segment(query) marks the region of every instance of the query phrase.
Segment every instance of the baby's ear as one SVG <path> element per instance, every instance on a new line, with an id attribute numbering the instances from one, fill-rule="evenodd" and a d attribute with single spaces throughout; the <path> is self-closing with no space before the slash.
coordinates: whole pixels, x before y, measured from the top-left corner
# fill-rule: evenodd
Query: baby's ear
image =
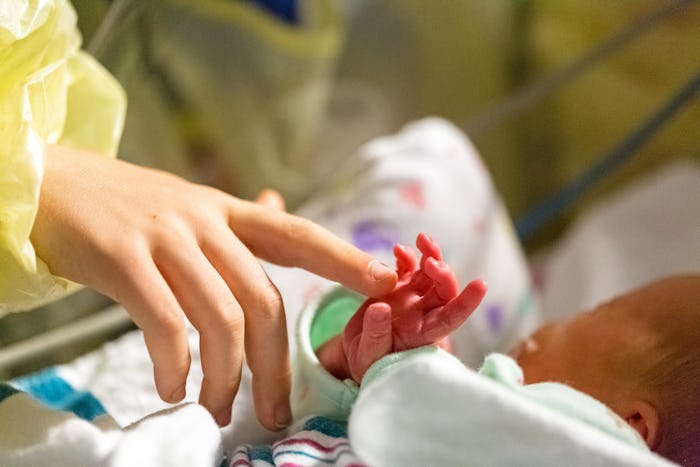
<path id="1" fill-rule="evenodd" d="M 660 424 L 661 422 L 658 410 L 652 404 L 645 400 L 641 399 L 634 399 L 626 404 L 621 413 L 623 419 L 638 432 L 646 443 L 650 450 L 654 451 L 661 441 Z"/>

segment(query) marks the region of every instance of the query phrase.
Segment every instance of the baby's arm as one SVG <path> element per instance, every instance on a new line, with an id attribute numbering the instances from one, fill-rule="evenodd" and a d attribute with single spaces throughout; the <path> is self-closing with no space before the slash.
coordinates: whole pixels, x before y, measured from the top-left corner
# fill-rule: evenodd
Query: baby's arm
<path id="1" fill-rule="evenodd" d="M 319 361 L 331 374 L 340 379 L 351 378 L 359 383 L 367 369 L 375 362 L 387 354 L 427 345 L 447 346 L 447 337 L 465 321 L 481 301 L 486 292 L 486 283 L 481 280 L 473 281 L 459 293 L 457 281 L 450 267 L 442 261 L 442 255 L 438 244 L 425 234 L 419 234 L 415 243 L 422 254 L 420 265 L 412 249 L 397 244 L 394 249 L 399 280 L 395 289 L 384 297 L 366 300 L 346 325 L 344 332 L 325 343 L 317 351 Z"/>

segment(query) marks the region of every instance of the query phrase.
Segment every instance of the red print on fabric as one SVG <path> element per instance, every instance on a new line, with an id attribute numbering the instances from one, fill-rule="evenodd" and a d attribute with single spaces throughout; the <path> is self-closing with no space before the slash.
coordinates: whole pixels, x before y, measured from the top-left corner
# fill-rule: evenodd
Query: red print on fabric
<path id="1" fill-rule="evenodd" d="M 400 190 L 400 195 L 402 200 L 408 204 L 413 205 L 419 208 L 423 208 L 426 206 L 425 195 L 424 197 L 423 187 L 420 183 L 416 182 L 408 182 L 403 185 Z"/>

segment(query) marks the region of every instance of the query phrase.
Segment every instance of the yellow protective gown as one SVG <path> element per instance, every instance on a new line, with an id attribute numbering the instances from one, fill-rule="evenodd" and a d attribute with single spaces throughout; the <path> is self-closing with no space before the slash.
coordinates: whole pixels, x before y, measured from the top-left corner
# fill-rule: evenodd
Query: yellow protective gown
<path id="1" fill-rule="evenodd" d="M 77 29 L 75 12 L 67 0 L 5 0 L 0 5 L 0 316 L 12 311 L 29 309 L 73 291 L 77 285 L 51 274 L 47 266 L 36 255 L 29 238 L 37 211 L 47 143 L 77 147 L 107 155 L 115 155 L 124 120 L 126 98 L 119 84 L 92 58 L 80 50 L 81 39 Z"/>

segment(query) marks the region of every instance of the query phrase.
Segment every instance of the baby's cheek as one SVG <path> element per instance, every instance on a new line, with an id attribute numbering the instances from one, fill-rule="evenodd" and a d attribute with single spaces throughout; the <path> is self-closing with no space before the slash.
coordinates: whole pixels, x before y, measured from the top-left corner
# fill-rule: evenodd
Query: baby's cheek
<path id="1" fill-rule="evenodd" d="M 557 373 L 555 367 L 557 362 L 539 349 L 531 350 L 524 349 L 516 359 L 516 361 L 523 371 L 524 379 L 524 384 L 530 384 L 549 381 L 559 381 L 555 376 Z"/>

